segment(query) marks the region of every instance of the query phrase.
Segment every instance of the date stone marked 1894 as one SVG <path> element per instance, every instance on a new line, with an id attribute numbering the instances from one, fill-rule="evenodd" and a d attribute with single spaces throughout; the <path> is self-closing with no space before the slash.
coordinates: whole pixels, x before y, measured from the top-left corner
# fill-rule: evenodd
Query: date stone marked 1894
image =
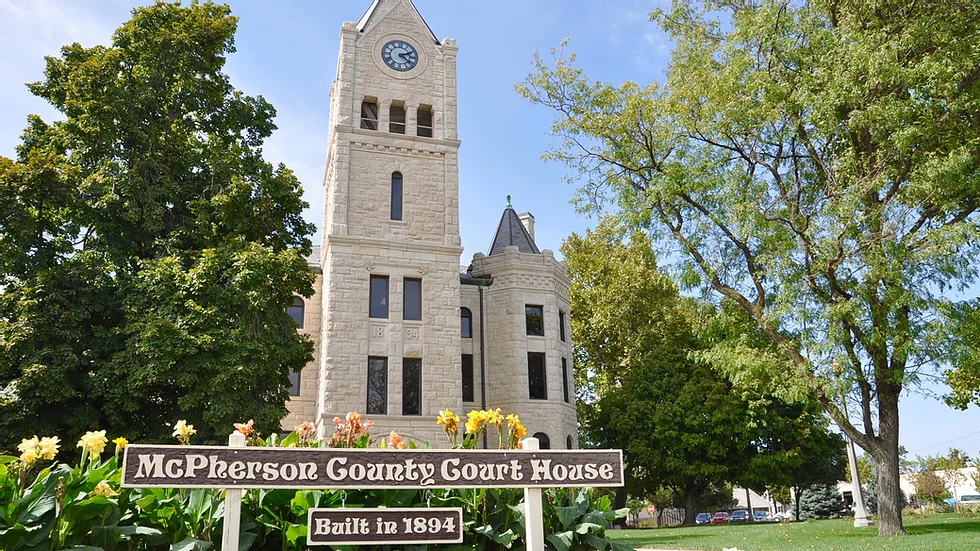
<path id="1" fill-rule="evenodd" d="M 307 545 L 376 545 L 434 544 L 461 543 L 463 538 L 461 508 L 388 508 L 366 509 L 309 509 Z"/>
<path id="2" fill-rule="evenodd" d="M 536 451 L 502 450 L 412 450 L 243 448 L 209 446 L 165 446 L 131 445 L 126 447 L 121 485 L 125 487 L 220 488 L 319 488 L 342 489 L 380 488 L 492 488 L 563 487 L 617 487 L 623 485 L 623 464 L 621 450 L 552 450 Z"/>

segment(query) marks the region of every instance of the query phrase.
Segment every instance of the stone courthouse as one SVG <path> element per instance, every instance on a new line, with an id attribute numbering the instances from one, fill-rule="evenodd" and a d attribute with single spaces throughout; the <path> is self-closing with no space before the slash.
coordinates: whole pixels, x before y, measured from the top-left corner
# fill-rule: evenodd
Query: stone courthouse
<path id="1" fill-rule="evenodd" d="M 375 422 L 375 435 L 393 431 L 440 448 L 448 443 L 434 419 L 446 407 L 463 416 L 471 409 L 497 408 L 519 414 L 528 430 L 550 448 L 575 448 L 577 436 L 566 270 L 549 250 L 539 250 L 534 240 L 534 217 L 529 213 L 517 214 L 508 201 L 486 254 L 477 253 L 468 267 L 460 267 L 461 244 L 459 232 L 456 42 L 435 36 L 410 0 L 375 0 L 359 22 L 343 24 L 335 79 L 331 87 L 322 244 L 308 260 L 318 273 L 313 298 L 297 298 L 290 312 L 315 344 L 315 360 L 294 376 L 285 428 L 313 419 L 322 437 L 333 433 L 333 418 L 355 410 Z"/>

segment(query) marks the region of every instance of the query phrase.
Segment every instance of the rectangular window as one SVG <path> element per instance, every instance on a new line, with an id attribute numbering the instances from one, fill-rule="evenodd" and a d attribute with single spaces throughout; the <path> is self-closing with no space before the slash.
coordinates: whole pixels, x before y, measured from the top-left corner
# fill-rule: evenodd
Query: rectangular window
<path id="1" fill-rule="evenodd" d="M 563 311 L 559 311 L 559 335 L 562 342 L 566 342 L 565 329 L 565 315 Z"/>
<path id="2" fill-rule="evenodd" d="M 376 98 L 366 98 L 362 102 L 361 109 L 360 129 L 377 130 L 378 128 L 378 106 Z"/>
<path id="3" fill-rule="evenodd" d="M 403 378 L 402 411 L 402 415 L 421 415 L 421 389 L 422 361 L 418 358 L 403 358 Z"/>
<path id="4" fill-rule="evenodd" d="M 526 317 L 526 335 L 541 336 L 544 336 L 543 317 L 543 306 L 537 305 L 526 305 L 525 309 Z"/>
<path id="5" fill-rule="evenodd" d="M 388 276 L 371 275 L 370 278 L 370 299 L 369 317 L 387 319 L 388 317 L 388 308 L 389 278 Z"/>
<path id="6" fill-rule="evenodd" d="M 406 113 L 404 105 L 402 102 L 393 102 L 389 109 L 389 117 L 390 121 L 389 126 L 389 132 L 393 133 L 404 134 L 406 133 Z"/>
<path id="7" fill-rule="evenodd" d="M 545 353 L 527 353 L 528 361 L 529 399 L 547 400 L 546 370 L 545 367 Z"/>
<path id="8" fill-rule="evenodd" d="M 422 310 L 422 279 L 404 278 L 404 306 L 403 319 L 408 320 L 421 320 Z"/>
<path id="9" fill-rule="evenodd" d="M 562 374 L 563 395 L 565 403 L 570 403 L 569 386 L 567 363 L 566 357 L 561 358 Z"/>
<path id="10" fill-rule="evenodd" d="M 289 390 L 289 396 L 299 396 L 300 394 L 301 371 L 295 370 L 291 370 L 289 376 L 290 385 Z"/>
<path id="11" fill-rule="evenodd" d="M 473 355 L 469 354 L 463 354 L 461 358 L 462 370 L 462 398 L 464 402 L 474 402 L 474 376 Z"/>
<path id="12" fill-rule="evenodd" d="M 367 414 L 379 414 L 383 415 L 387 414 L 387 358 L 381 357 L 368 357 L 368 364 Z"/>
<path id="13" fill-rule="evenodd" d="M 432 121 L 433 117 L 431 107 L 426 105 L 420 105 L 417 111 L 417 135 L 423 137 L 433 137 L 433 125 Z"/>

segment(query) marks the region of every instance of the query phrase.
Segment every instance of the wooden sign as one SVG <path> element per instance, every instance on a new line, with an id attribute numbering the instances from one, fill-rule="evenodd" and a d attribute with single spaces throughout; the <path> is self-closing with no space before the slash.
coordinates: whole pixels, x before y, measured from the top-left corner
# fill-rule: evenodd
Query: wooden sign
<path id="1" fill-rule="evenodd" d="M 567 487 L 617 487 L 623 485 L 622 450 L 409 450 L 274 448 L 250 447 L 129 445 L 125 449 L 121 486 L 155 488 L 322 488 L 345 489 L 384 488 L 492 488 Z"/>
<path id="2" fill-rule="evenodd" d="M 367 509 L 336 508 L 332 509 L 309 509 L 307 545 L 397 545 L 462 543 L 462 508 L 377 508 Z"/>

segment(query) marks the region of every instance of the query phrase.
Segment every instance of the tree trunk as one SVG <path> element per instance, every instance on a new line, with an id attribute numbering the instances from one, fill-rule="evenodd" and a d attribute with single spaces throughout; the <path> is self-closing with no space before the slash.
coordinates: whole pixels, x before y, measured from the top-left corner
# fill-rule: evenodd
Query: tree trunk
<path id="1" fill-rule="evenodd" d="M 878 498 L 878 536 L 905 535 L 902 519 L 902 499 L 900 485 L 898 435 L 899 437 L 898 398 L 900 387 L 896 390 L 889 385 L 878 383 L 879 423 L 879 438 L 873 440 L 872 449 L 868 450 L 874 458 L 877 466 Z"/>
<path id="2" fill-rule="evenodd" d="M 614 499 L 614 509 L 620 509 L 626 507 L 628 496 L 626 489 L 624 487 L 616 488 Z M 626 518 L 620 518 L 613 521 L 613 525 L 622 528 L 628 528 Z"/>
<path id="3" fill-rule="evenodd" d="M 796 521 L 800 521 L 800 501 L 801 495 L 803 491 L 803 488 L 794 488 L 795 513 L 794 518 Z"/>
<path id="4" fill-rule="evenodd" d="M 696 499 L 699 493 L 693 488 L 688 488 L 685 492 L 684 499 L 685 507 L 685 511 L 683 525 L 686 526 L 691 526 L 695 525 L 697 512 Z"/>

